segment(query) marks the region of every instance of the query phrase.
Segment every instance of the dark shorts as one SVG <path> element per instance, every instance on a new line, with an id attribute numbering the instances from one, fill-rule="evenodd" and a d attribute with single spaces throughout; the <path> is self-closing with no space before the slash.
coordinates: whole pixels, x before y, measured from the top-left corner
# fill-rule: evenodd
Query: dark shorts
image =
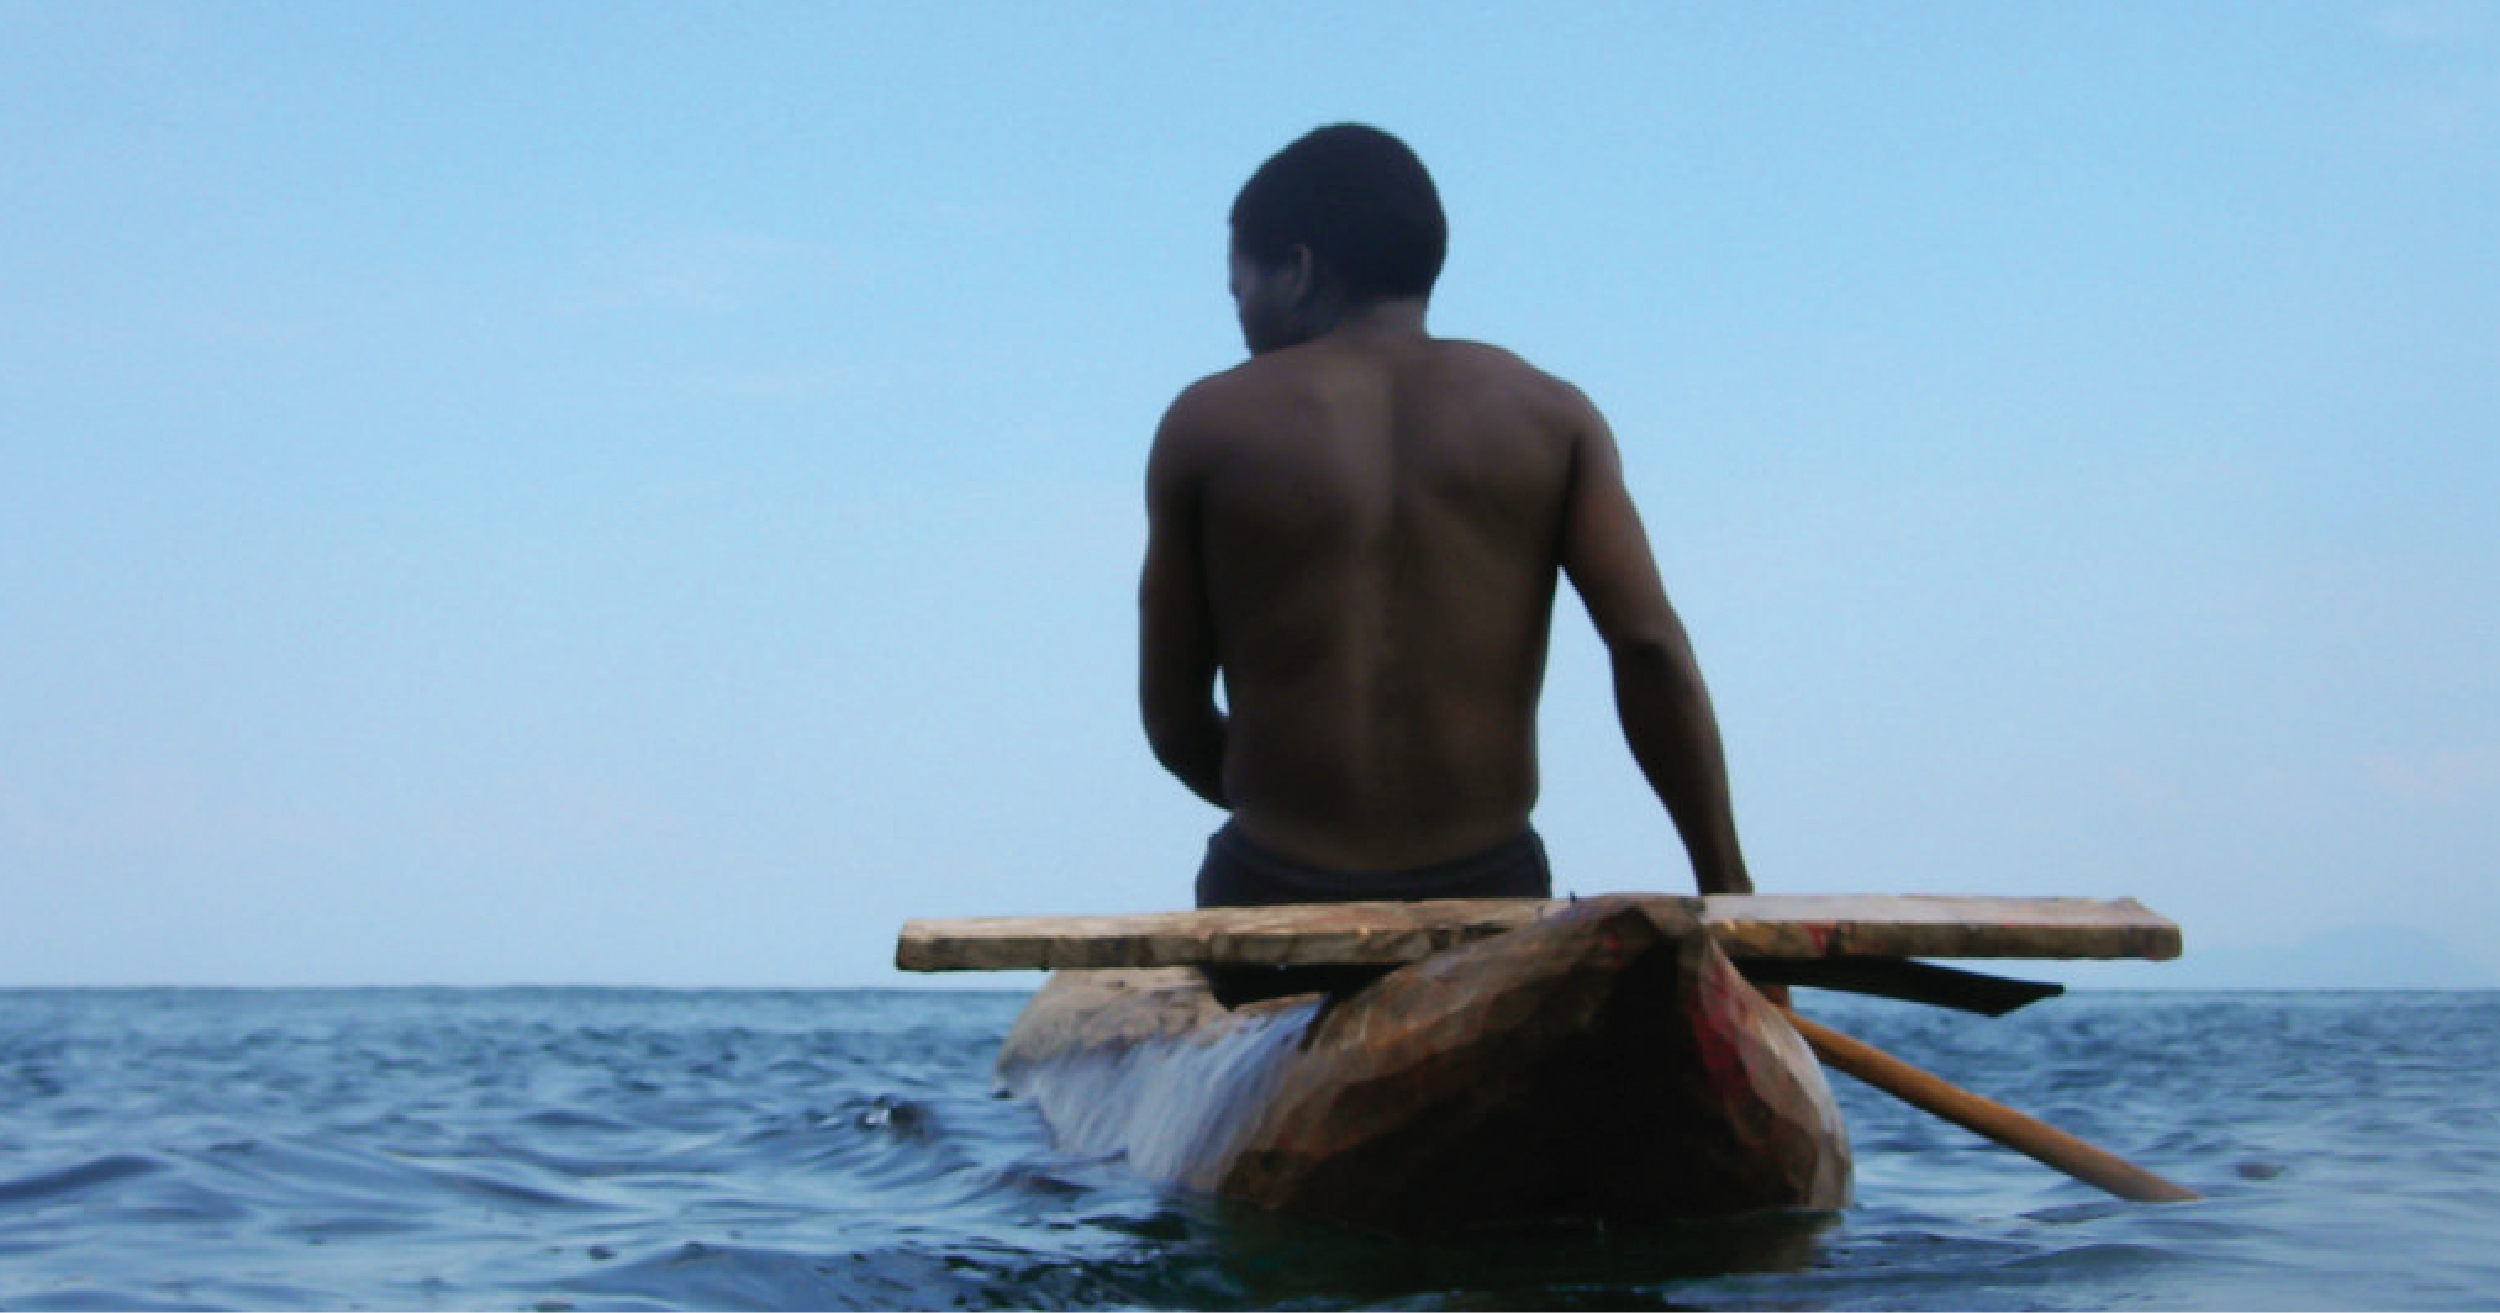
<path id="1" fill-rule="evenodd" d="M 1200 908 L 1359 901 L 1410 901 L 1441 898 L 1550 897 L 1551 875 L 1543 844 L 1532 829 L 1475 855 L 1401 871 L 1345 873 L 1312 866 L 1261 847 L 1229 822 L 1210 838 L 1195 890 Z M 1219 1001 L 1230 1007 L 1257 1000 L 1301 993 L 1348 994 L 1384 974 L 1385 967 L 1209 967 L 1205 972 Z"/>
<path id="2" fill-rule="evenodd" d="M 1340 872 L 1308 865 L 1258 845 L 1229 821 L 1212 836 L 1197 878 L 1196 898 L 1199 908 L 1355 901 L 1410 901 L 1441 898 L 1550 897 L 1551 876 L 1544 847 L 1533 829 L 1477 854 L 1416 868 L 1384 872 Z"/>

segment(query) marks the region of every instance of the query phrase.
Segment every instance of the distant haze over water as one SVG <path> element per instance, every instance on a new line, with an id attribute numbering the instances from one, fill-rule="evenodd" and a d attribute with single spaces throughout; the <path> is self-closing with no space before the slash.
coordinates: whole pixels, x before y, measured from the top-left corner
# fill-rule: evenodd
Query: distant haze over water
<path id="1" fill-rule="evenodd" d="M 2500 988 L 2500 977 L 2438 937 L 2410 927 L 2379 924 L 2318 933 L 2293 942 L 2201 948 L 2192 929 L 2184 956 L 2168 963 L 2022 963 L 2015 973 L 2039 964 L 2039 974 L 2077 987 L 2212 990 L 2472 990 Z"/>

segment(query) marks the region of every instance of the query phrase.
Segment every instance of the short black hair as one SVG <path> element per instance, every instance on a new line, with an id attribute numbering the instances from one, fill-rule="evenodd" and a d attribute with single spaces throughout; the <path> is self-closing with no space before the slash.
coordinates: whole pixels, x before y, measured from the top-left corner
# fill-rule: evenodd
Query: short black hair
<path id="1" fill-rule="evenodd" d="M 1433 181 L 1415 152 L 1395 137 L 1376 128 L 1350 123 L 1321 127 L 1294 141 L 1265 162 L 1241 188 L 1230 213 L 1234 245 L 1246 257 L 1268 265 L 1283 260 L 1295 244 L 1309 247 L 1319 268 L 1356 299 L 1428 296 L 1445 260 L 1447 241 L 1446 219 Z"/>

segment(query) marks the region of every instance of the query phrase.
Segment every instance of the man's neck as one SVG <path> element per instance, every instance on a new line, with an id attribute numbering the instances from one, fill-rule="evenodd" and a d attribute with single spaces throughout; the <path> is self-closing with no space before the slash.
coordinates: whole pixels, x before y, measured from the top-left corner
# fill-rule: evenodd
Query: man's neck
<path id="1" fill-rule="evenodd" d="M 1344 306 L 1325 316 L 1310 340 L 1373 341 L 1429 337 L 1426 326 L 1427 299 L 1420 297 L 1378 299 Z"/>

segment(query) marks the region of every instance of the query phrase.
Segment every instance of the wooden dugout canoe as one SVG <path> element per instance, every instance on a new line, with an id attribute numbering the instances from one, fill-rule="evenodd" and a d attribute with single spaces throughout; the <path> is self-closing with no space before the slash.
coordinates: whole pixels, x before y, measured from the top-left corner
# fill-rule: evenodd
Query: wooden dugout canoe
<path id="1" fill-rule="evenodd" d="M 1064 972 L 1047 981 L 1004 1042 L 997 1074 L 1005 1091 L 1034 1100 L 1063 1150 L 1125 1157 L 1134 1170 L 1160 1182 L 1373 1232 L 1416 1235 L 1549 1222 L 1637 1223 L 1845 1205 L 1852 1175 L 1846 1134 L 1818 1063 L 1804 1042 L 1690 917 L 1628 899 L 1594 899 L 1519 929 L 1431 954 L 1331 1002 L 1309 994 L 1226 1010 L 1191 968 Z"/>

